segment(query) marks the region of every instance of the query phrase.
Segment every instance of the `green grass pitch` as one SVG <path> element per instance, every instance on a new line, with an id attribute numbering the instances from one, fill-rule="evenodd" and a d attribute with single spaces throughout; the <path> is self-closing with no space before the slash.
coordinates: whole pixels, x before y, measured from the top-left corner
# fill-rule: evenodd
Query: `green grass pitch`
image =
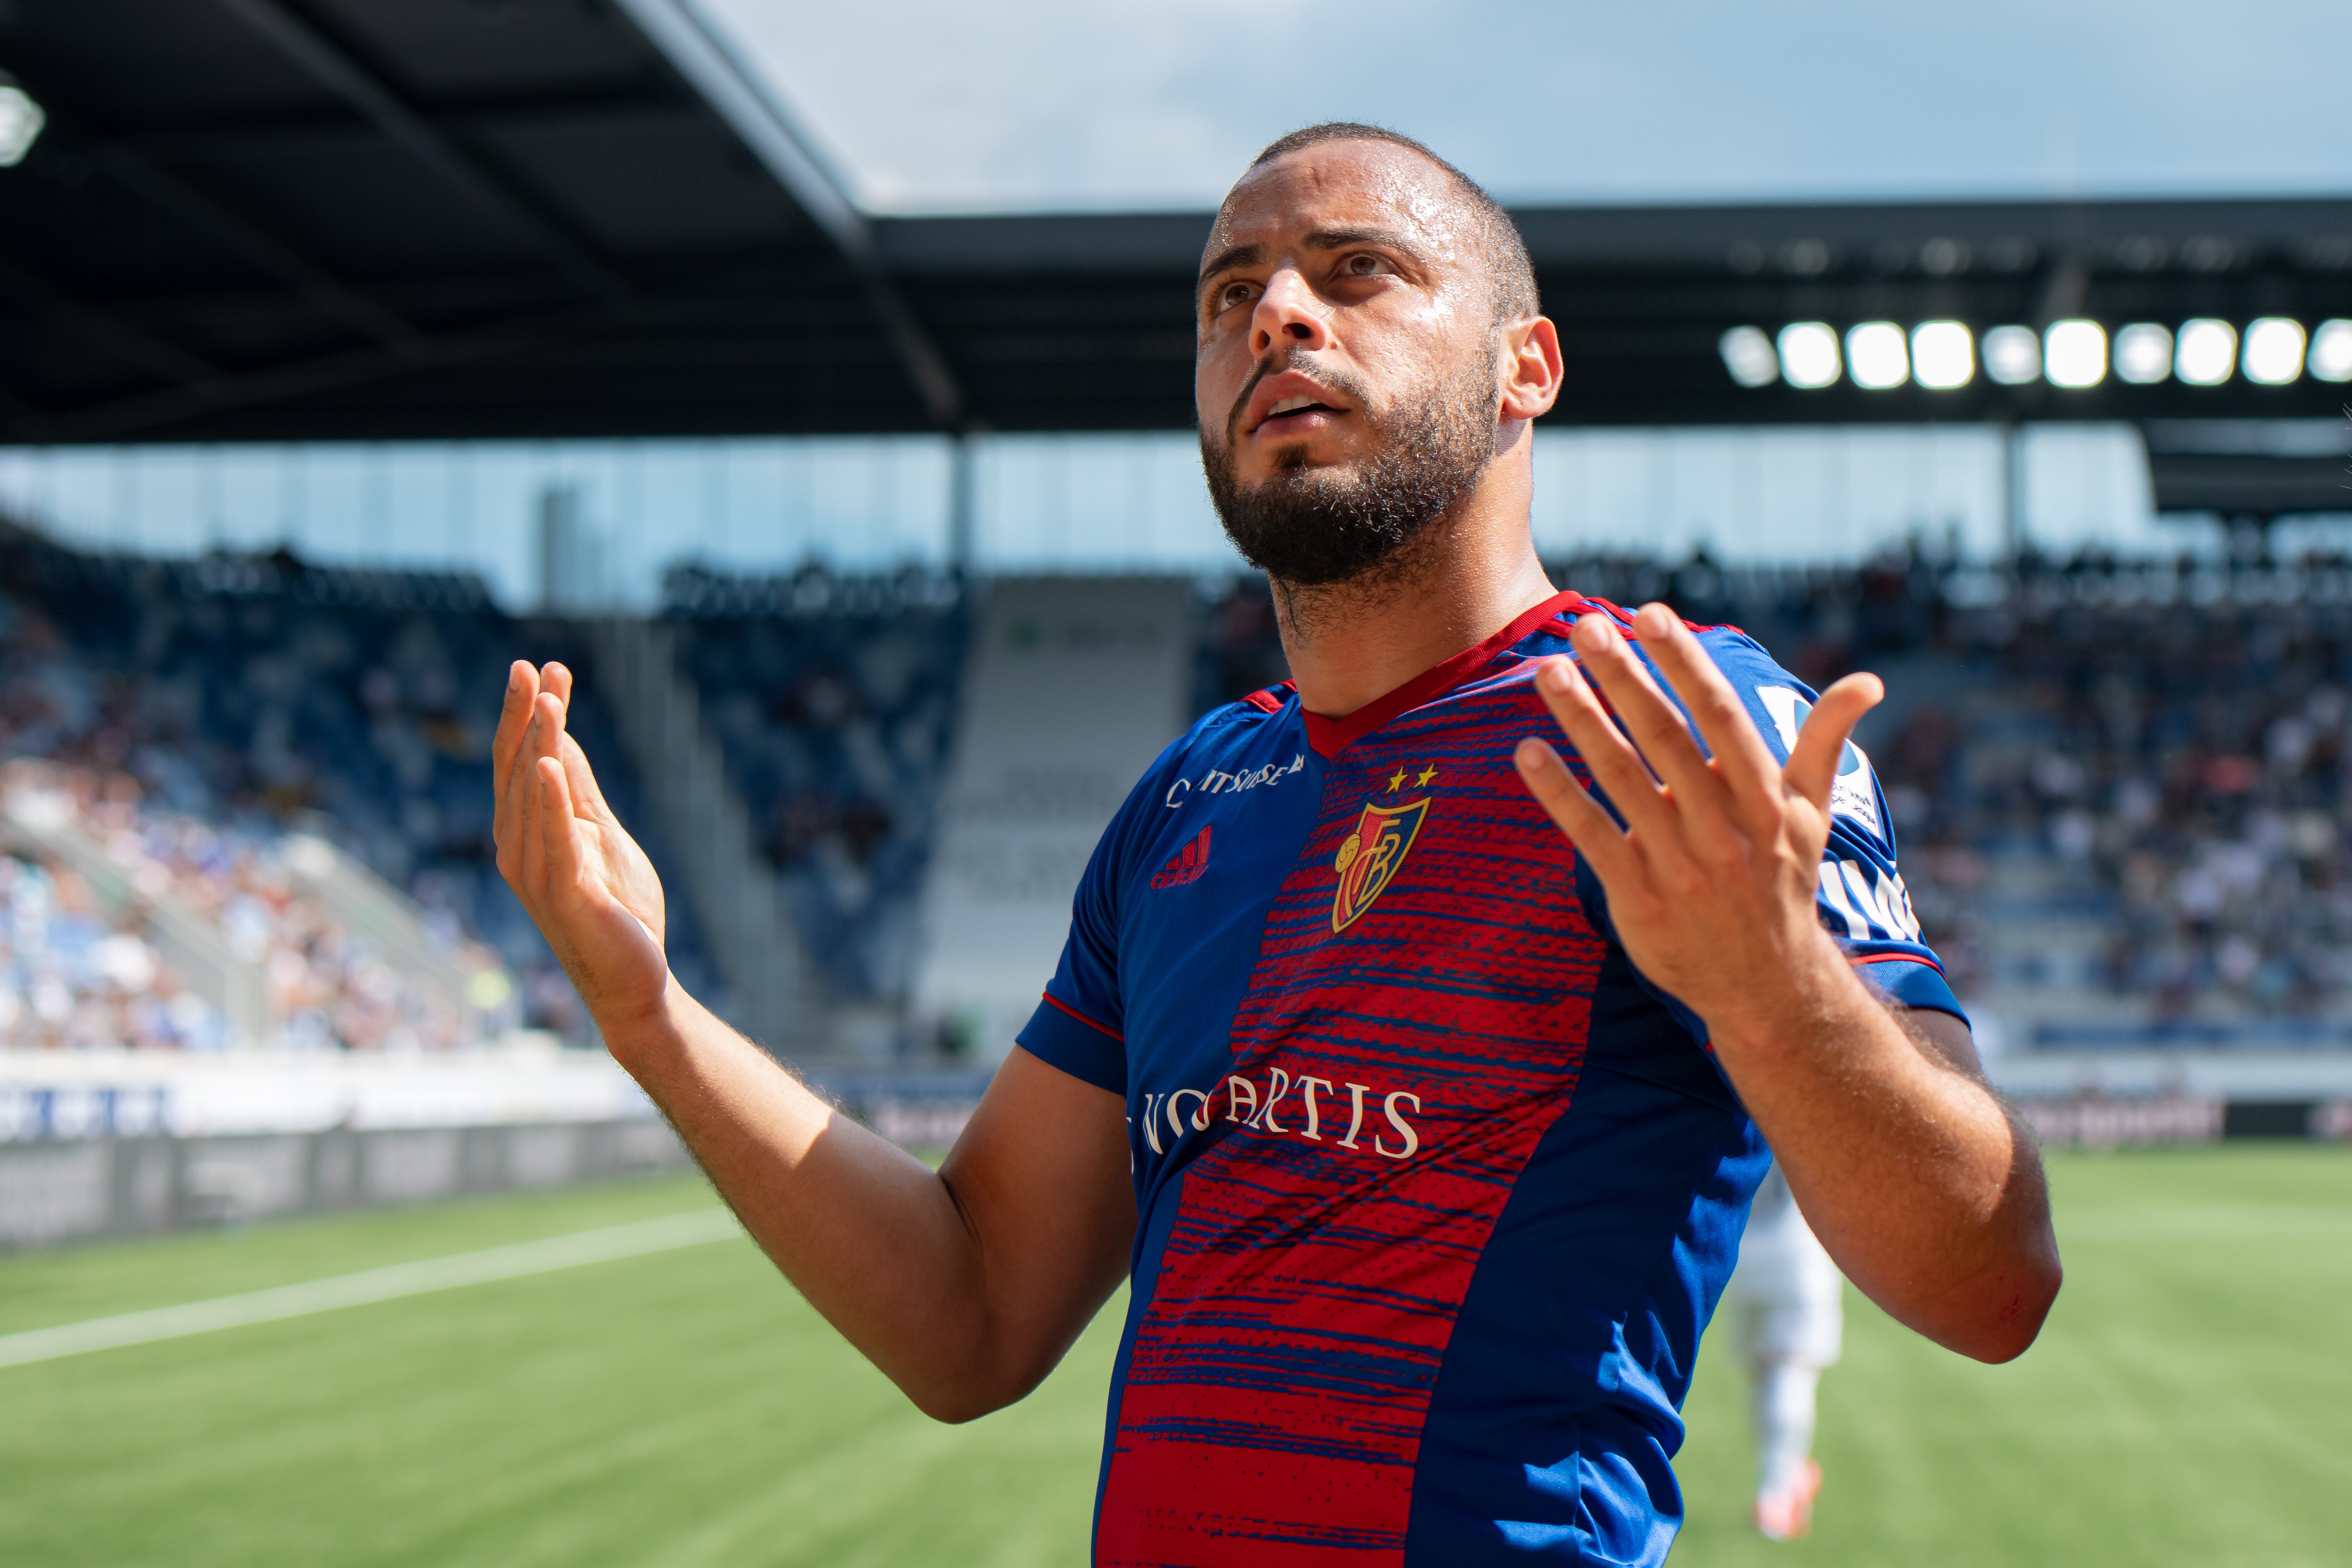
<path id="1" fill-rule="evenodd" d="M 1106 1312 L 1055 1378 L 1022 1405 L 960 1429 L 928 1423 L 838 1341 L 745 1244 L 727 1243 L 0 1371 L 0 1563 L 36 1568 L 279 1564 L 1014 1565 L 1082 1563 L 1117 1314 Z M 2323 1564 L 2352 1555 L 2352 1152 L 2243 1146 L 2053 1160 L 2069 1282 L 2043 1341 L 2015 1366 L 1984 1369 L 1935 1350 L 1853 1300 L 1846 1360 L 1824 1380 L 1820 1454 L 1829 1477 L 1811 1540 L 1777 1548 L 1745 1531 L 1749 1460 L 1740 1373 L 1718 1345 L 1703 1356 L 1681 1462 L 1690 1509 L 1675 1564 Z M 682 1211 L 709 1201 L 697 1183 L 665 1181 L 0 1259 L 0 1333 Z"/>

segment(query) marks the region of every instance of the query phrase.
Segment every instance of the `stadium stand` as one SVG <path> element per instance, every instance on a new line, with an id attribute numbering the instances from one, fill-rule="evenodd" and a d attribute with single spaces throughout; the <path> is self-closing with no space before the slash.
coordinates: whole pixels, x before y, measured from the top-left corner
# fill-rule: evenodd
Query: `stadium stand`
<path id="1" fill-rule="evenodd" d="M 467 973 L 519 976 L 520 1018 L 577 1038 L 586 1025 L 575 997 L 495 871 L 485 770 L 506 664 L 518 656 L 585 663 L 569 627 L 515 620 L 494 608 L 477 578 L 446 574 L 317 569 L 284 553 L 163 561 L 79 552 L 13 528 L 0 537 L 0 755 L 48 766 L 39 777 L 18 769 L 13 788 L 47 794 L 99 841 L 140 893 L 111 922 L 79 889 L 87 874 L 21 847 L 11 886 L 12 908 L 58 912 L 28 949 L 22 915 L 15 950 L 25 1038 L 115 1037 L 154 1045 L 219 1043 L 224 1030 L 175 988 L 185 980 L 134 952 L 152 900 L 168 894 L 217 925 L 229 946 L 269 975 L 274 1044 L 297 1048 L 466 1044 L 514 1020 L 504 977 L 470 984 L 460 1016 L 444 1017 L 404 989 L 366 939 L 345 931 L 286 860 L 294 832 L 327 839 L 416 900 L 436 946 Z M 577 705 L 572 724 L 619 811 L 633 813 L 629 769 L 593 698 Z M 682 975 L 702 973 L 699 940 L 682 909 L 672 915 L 672 951 Z M 56 984 L 84 999 L 58 1018 Z"/>
<path id="2" fill-rule="evenodd" d="M 1958 929 L 1953 951 L 2042 1047 L 2342 1044 L 2352 1037 L 2352 969 L 2342 959 L 2352 923 L 2352 860 L 2340 830 L 2347 682 L 2352 679 L 2352 577 L 2340 559 L 2311 558 L 2289 571 L 2259 564 L 2228 571 L 2179 563 L 2026 562 L 2011 575 L 1878 574 L 1890 601 L 1927 600 L 1903 618 L 1933 627 L 1932 657 L 1907 685 L 1918 696 L 1881 731 L 1891 813 L 1919 850 L 1935 920 Z"/>
<path id="3" fill-rule="evenodd" d="M 390 961 L 378 943 L 346 930 L 296 868 L 318 840 L 218 826 L 201 817 L 153 807 L 131 773 L 17 761 L 0 773 L 0 795 L 21 846 L 2 868 L 16 919 L 11 954 L 15 984 L 0 987 L 0 1024 L 23 1043 L 53 1046 L 218 1048 L 243 1042 L 288 1050 L 452 1048 L 513 1024 L 511 984 L 493 953 L 449 931 L 440 942 L 460 982 L 446 987 Z M 169 956 L 140 931 L 170 924 L 174 914 L 215 931 L 234 964 L 211 964 L 184 939 Z M 224 994 L 225 1012 L 191 978 L 211 979 L 219 992 L 235 984 L 221 973 L 253 974 L 259 1005 L 243 1008 Z M 92 883 L 116 886 L 130 896 L 107 899 Z M 78 838 L 85 853 L 58 853 Z"/>
<path id="4" fill-rule="evenodd" d="M 1891 700 L 1859 731 L 1888 795 L 1915 911 L 1964 997 L 1987 1005 L 2020 1047 L 2342 1046 L 2352 1032 L 2352 843 L 2341 802 L 2352 737 L 2352 563 L 2319 554 L 2294 563 L 2023 559 L 1988 570 L 1917 545 L 1853 568 L 1751 568 L 1595 557 L 1552 563 L 1553 581 L 1622 604 L 1665 598 L 1694 621 L 1738 624 L 1815 688 L 1859 668 L 1887 677 Z M 1281 679 L 1280 647 L 1263 584 L 1244 581 L 1210 605 L 1200 661 L 1202 710 Z"/>
<path id="5" fill-rule="evenodd" d="M 579 1005 L 493 868 L 483 768 L 507 660 L 559 656 L 593 673 L 580 623 L 509 616 L 467 575 L 317 569 L 284 553 L 166 561 L 77 552 L 15 528 L 0 533 L 0 1039 L 203 1050 L 238 1034 L 236 999 L 206 991 L 173 947 L 164 905 L 188 911 L 266 978 L 272 1044 L 297 1049 L 455 1046 L 519 1022 L 583 1037 Z M 2338 801 L 2352 744 L 2352 565 L 2344 561 L 2037 559 L 1970 565 L 1923 542 L 1855 567 L 1763 567 L 1597 556 L 1552 563 L 1554 580 L 1623 604 L 1664 597 L 1695 620 L 1741 625 L 1814 686 L 1862 667 L 1887 676 L 1892 698 L 1863 729 L 1901 837 L 1912 906 L 1962 994 L 1999 1021 L 2011 1049 L 2352 1044 L 2352 837 Z M 830 1005 L 906 1010 L 925 877 L 935 852 L 973 616 L 961 580 L 945 574 L 734 575 L 687 564 L 667 575 L 660 612 Z M 482 981 L 456 1009 L 356 936 L 298 862 L 305 840 L 325 840 L 414 898 L 446 961 Z M 1264 584 L 1244 577 L 1196 596 L 1195 711 L 1279 681 L 1285 665 Z M 592 678 L 572 723 L 615 805 L 668 865 Z M 719 988 L 685 900 L 672 899 L 673 962 L 706 994 Z M 104 848 L 105 863 L 62 852 L 58 832 Z"/>
<path id="6" fill-rule="evenodd" d="M 228 1043 L 222 1013 L 185 985 L 130 920 L 107 915 L 71 868 L 19 849 L 0 857 L 0 897 L 7 907 L 6 953 L 0 964 L 0 1039 L 11 1045 L 54 1048 L 125 1044 L 141 1048 L 217 1049 Z"/>
<path id="7" fill-rule="evenodd" d="M 752 806 L 757 832 L 806 949 L 836 1001 L 903 1002 L 914 957 L 915 911 L 933 845 L 969 629 L 963 594 L 956 578 L 913 569 L 883 576 L 837 576 L 813 563 L 789 574 L 740 576 L 687 564 L 666 575 L 662 614 L 679 633 L 678 666 L 698 689 L 737 790 Z"/>

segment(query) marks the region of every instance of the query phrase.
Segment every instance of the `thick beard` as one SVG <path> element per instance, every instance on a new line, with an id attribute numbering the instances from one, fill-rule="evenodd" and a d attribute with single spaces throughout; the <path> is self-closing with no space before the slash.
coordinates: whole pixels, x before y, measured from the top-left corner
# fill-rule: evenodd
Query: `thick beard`
<path id="1" fill-rule="evenodd" d="M 1390 567 L 1474 490 L 1493 459 L 1498 398 L 1490 366 L 1478 365 L 1384 414 L 1374 414 L 1360 383 L 1330 383 L 1355 399 L 1381 439 L 1373 458 L 1349 470 L 1309 468 L 1303 446 L 1283 449 L 1276 474 L 1246 491 L 1237 482 L 1230 438 L 1213 441 L 1204 426 L 1201 452 L 1209 490 L 1225 532 L 1244 558 L 1281 584 L 1307 588 L 1370 579 Z"/>

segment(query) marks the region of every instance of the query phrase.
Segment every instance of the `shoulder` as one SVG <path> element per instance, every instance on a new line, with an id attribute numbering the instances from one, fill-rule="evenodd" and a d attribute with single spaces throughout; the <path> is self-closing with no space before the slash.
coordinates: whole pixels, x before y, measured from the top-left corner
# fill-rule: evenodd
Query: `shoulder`
<path id="1" fill-rule="evenodd" d="M 1780 665 L 1759 642 L 1738 626 L 1727 624 L 1703 624 L 1686 620 L 1682 622 L 1736 687 L 1754 703 L 1754 693 L 1766 689 L 1783 689 L 1809 706 L 1816 694 Z M 1573 623 L 1586 615 L 1605 616 L 1640 650 L 1632 612 L 1608 600 L 1580 595 L 1564 595 L 1557 613 L 1532 630 L 1513 650 L 1528 659 L 1557 654 L 1574 656 L 1570 636 Z"/>
<path id="2" fill-rule="evenodd" d="M 1780 664 L 1759 643 L 1735 626 L 1695 627 L 1701 646 L 1745 700 L 1784 761 L 1818 693 Z"/>
<path id="3" fill-rule="evenodd" d="M 1571 592 L 1562 594 L 1554 605 L 1555 613 L 1537 626 L 1517 647 L 1521 653 L 1568 651 L 1568 638 L 1573 624 L 1585 616 L 1597 614 L 1606 617 L 1638 646 L 1633 612 L 1609 600 Z M 1705 624 L 1685 619 L 1682 622 L 1721 663 L 1727 653 L 1742 659 L 1754 658 L 1771 666 L 1770 655 L 1740 627 L 1727 624 Z"/>
<path id="4" fill-rule="evenodd" d="M 1161 762 L 1188 756 L 1254 733 L 1282 716 L 1296 704 L 1296 687 L 1286 681 L 1214 709 L 1202 715 L 1162 753 Z"/>
<path id="5" fill-rule="evenodd" d="M 1162 804 L 1170 781 L 1204 760 L 1211 762 L 1286 716 L 1296 705 L 1295 689 L 1286 682 L 1210 710 L 1192 722 L 1183 732 L 1167 745 L 1134 785 L 1111 827 L 1115 835 L 1121 823 Z"/>

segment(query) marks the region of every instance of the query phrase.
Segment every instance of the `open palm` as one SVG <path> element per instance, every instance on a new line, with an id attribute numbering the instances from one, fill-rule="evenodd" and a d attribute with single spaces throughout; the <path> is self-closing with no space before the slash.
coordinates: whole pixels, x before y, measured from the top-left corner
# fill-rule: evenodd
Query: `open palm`
<path id="1" fill-rule="evenodd" d="M 493 830 L 499 868 L 600 1022 L 613 1011 L 658 1007 L 667 986 L 665 894 L 652 863 L 609 807 L 583 752 L 565 729 L 573 680 L 568 668 L 553 662 L 540 669 L 520 661 L 513 666 L 493 752 L 496 805 Z"/>

